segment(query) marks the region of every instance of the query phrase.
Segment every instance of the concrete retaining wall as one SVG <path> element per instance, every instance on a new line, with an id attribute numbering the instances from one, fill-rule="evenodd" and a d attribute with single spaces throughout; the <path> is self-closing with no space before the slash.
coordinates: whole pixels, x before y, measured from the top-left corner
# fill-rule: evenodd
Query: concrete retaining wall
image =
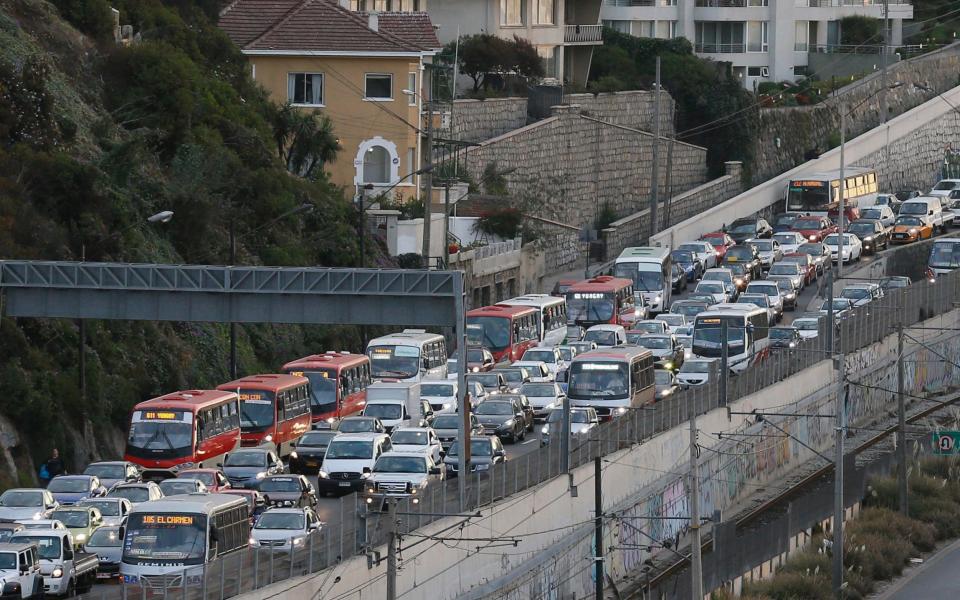
<path id="1" fill-rule="evenodd" d="M 939 96 L 879 127 L 847 142 L 845 146 L 845 162 L 849 165 L 873 166 L 877 168 L 881 188 L 886 190 L 913 187 L 929 188 L 937 177 L 939 167 L 942 162 L 944 148 L 960 139 L 960 116 Z M 652 239 L 655 244 L 670 245 L 697 238 L 704 233 L 718 229 L 737 218 L 759 213 L 783 202 L 787 182 L 790 178 L 812 172 L 839 169 L 840 148 L 836 148 L 815 159 L 755 187 L 718 206 L 659 233 Z M 955 105 L 960 103 L 960 86 L 943 93 L 944 98 Z"/>

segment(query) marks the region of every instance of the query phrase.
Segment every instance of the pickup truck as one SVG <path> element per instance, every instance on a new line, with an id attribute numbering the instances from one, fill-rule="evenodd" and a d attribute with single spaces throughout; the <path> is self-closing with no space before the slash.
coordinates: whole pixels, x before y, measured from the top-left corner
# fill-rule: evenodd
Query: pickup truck
<path id="1" fill-rule="evenodd" d="M 37 546 L 29 541 L 24 541 L 0 543 L 0 591 L 4 599 L 11 599 L 42 598 L 44 594 L 44 579 L 41 574 Z"/>
<path id="2" fill-rule="evenodd" d="M 11 538 L 11 543 L 33 544 L 38 548 L 40 572 L 42 574 L 43 590 L 47 596 L 71 597 L 77 593 L 87 593 L 95 582 L 99 562 L 96 555 L 75 551 L 72 535 L 66 530 L 28 530 L 19 533 Z"/>
<path id="3" fill-rule="evenodd" d="M 954 225 L 955 214 L 949 210 L 944 210 L 940 197 L 921 196 L 902 203 L 898 215 L 918 217 L 925 223 L 932 227 L 934 234 L 939 230 L 945 232 L 947 228 Z"/>

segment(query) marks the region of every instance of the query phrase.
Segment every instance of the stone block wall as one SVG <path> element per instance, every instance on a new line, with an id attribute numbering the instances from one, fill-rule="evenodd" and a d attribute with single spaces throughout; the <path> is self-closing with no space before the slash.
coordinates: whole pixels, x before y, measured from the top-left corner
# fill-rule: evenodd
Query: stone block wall
<path id="1" fill-rule="evenodd" d="M 759 183 L 806 162 L 805 153 L 818 148 L 821 153 L 829 149 L 828 140 L 832 134 L 839 131 L 840 111 L 848 112 L 847 125 L 847 140 L 881 124 L 882 81 L 880 73 L 875 73 L 840 90 L 836 97 L 814 106 L 762 109 L 759 116 L 759 133 L 754 150 L 754 161 L 751 171 L 752 182 Z M 888 120 L 926 102 L 935 95 L 913 87 L 915 82 L 941 92 L 956 86 L 960 72 L 960 42 L 932 53 L 894 64 L 888 68 L 887 84 L 898 82 L 902 85 L 887 91 Z M 883 171 L 887 165 L 885 161 L 871 165 Z M 891 155 L 889 167 L 896 168 L 897 157 Z"/>
<path id="2" fill-rule="evenodd" d="M 677 195 L 662 204 L 658 217 L 659 225 L 658 230 L 671 226 L 729 199 L 743 191 L 742 174 L 742 163 L 736 161 L 726 162 L 726 175 Z M 605 250 L 605 260 L 613 260 L 627 247 L 646 244 L 648 240 L 650 221 L 650 210 L 646 208 L 640 211 L 613 223 L 601 232 Z"/>
<path id="3" fill-rule="evenodd" d="M 512 130 L 520 128 L 527 124 L 527 99 L 511 97 L 482 100 L 463 99 L 455 101 L 452 111 L 451 120 L 452 132 L 456 139 L 461 140 L 480 142 L 503 134 Z"/>
<path id="4" fill-rule="evenodd" d="M 644 210 L 649 202 L 652 172 L 651 164 L 654 136 L 643 131 L 612 125 L 582 114 L 578 105 L 556 107 L 551 117 L 468 149 L 464 154 L 466 167 L 476 180 L 480 179 L 487 164 L 496 163 L 498 169 L 516 169 L 506 177 L 511 198 L 502 201 L 526 212 L 577 227 L 593 227 L 597 215 L 607 207 L 620 217 Z M 659 182 L 661 194 L 665 195 L 668 183 L 676 194 L 698 186 L 707 180 L 706 152 L 704 148 L 676 141 L 670 157 L 669 140 L 661 140 L 659 155 Z M 672 163 L 668 182 L 667 161 Z"/>

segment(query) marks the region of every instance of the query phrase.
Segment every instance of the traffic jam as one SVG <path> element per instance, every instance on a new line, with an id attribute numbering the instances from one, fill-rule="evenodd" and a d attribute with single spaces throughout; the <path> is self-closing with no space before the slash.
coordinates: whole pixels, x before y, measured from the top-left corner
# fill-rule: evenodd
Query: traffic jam
<path id="1" fill-rule="evenodd" d="M 429 485 L 458 476 L 461 422 L 470 429 L 469 471 L 486 471 L 508 459 L 508 447 L 536 440 L 539 447 L 556 444 L 563 434 L 564 402 L 570 400 L 570 436 L 583 437 L 600 424 L 716 377 L 723 359 L 732 377 L 754 367 L 772 352 L 792 352 L 817 337 L 829 308 L 827 299 L 807 313 L 802 291 L 820 285 L 827 271 L 889 247 L 924 240 L 950 227 L 960 209 L 960 180 L 942 180 L 928 193 L 878 194 L 876 173 L 868 169 L 848 169 L 842 181 L 847 208 L 839 214 L 839 173 L 812 174 L 789 183 L 784 211 L 771 220 L 746 217 L 674 248 L 630 247 L 615 260 L 609 274 L 578 281 L 561 280 L 549 294 L 528 294 L 466 312 L 466 364 L 458 364 L 445 335 L 412 328 L 369 340 L 364 354 L 331 350 L 278 365 L 277 373 L 245 376 L 210 389 L 176 391 L 139 403 L 131 411 L 124 455 L 116 460 L 90 463 L 81 474 L 53 474 L 46 487 L 7 489 L 0 497 L 0 577 L 24 596 L 69 596 L 87 591 L 97 582 L 122 582 L 162 590 L 189 584 L 190 570 L 243 547 L 290 553 L 324 525 L 317 507 L 322 497 L 357 493 L 369 505 L 388 498 L 418 498 Z M 836 320 L 893 290 L 912 284 L 908 277 L 888 277 L 877 281 L 848 283 L 832 301 Z M 930 277 L 960 267 L 960 239 L 938 238 L 930 252 Z M 466 420 L 457 401 L 465 398 Z M 461 371 L 467 389 L 458 390 Z"/>

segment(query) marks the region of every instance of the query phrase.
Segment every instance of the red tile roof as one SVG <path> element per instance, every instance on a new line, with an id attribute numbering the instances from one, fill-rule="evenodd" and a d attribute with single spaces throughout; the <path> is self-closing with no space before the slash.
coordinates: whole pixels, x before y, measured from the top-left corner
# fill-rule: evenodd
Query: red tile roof
<path id="1" fill-rule="evenodd" d="M 328 51 L 403 53 L 431 51 L 440 47 L 428 15 L 424 13 L 379 13 L 377 32 L 369 28 L 369 14 L 350 11 L 342 7 L 334 0 L 236 0 L 221 12 L 219 25 L 242 50 L 259 50 L 319 52 Z"/>

